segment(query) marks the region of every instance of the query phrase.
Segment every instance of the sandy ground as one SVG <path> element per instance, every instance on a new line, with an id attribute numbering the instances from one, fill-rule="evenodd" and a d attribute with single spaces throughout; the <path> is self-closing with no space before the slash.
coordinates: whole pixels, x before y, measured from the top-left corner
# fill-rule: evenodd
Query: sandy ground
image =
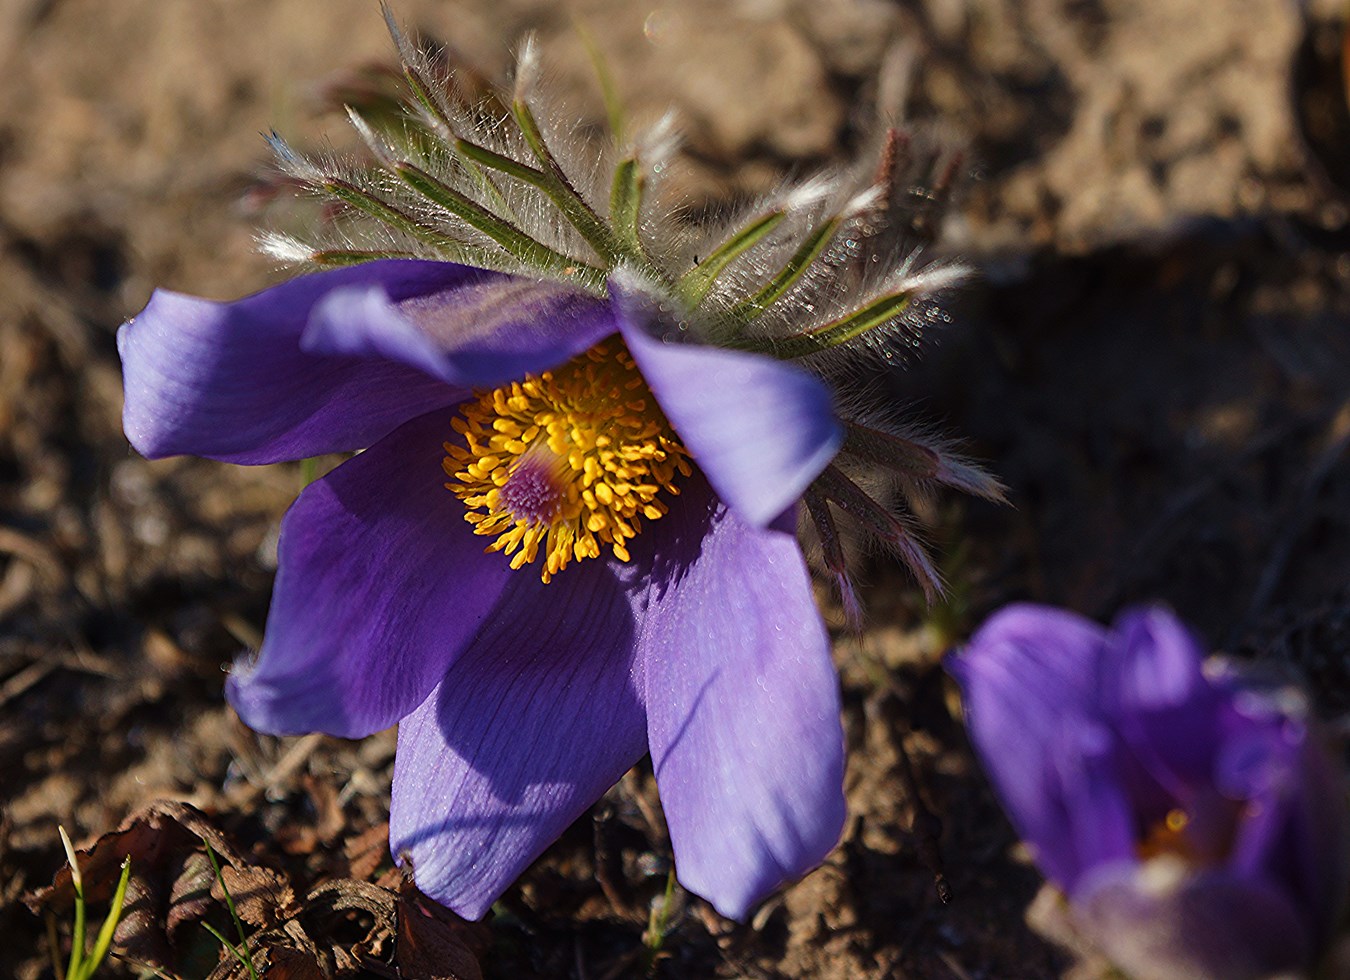
<path id="1" fill-rule="evenodd" d="M 1060 603 L 1103 618 L 1132 601 L 1167 600 L 1219 646 L 1308 681 L 1333 724 L 1347 721 L 1350 671 L 1350 361 L 1347 115 L 1337 29 L 1283 0 L 673 0 L 667 3 L 403 0 L 398 14 L 489 76 L 501 76 L 523 31 L 537 31 L 557 88 L 583 121 L 604 117 L 576 21 L 594 33 L 636 121 L 675 107 L 688 140 L 679 181 L 696 211 L 708 211 L 865 150 L 896 109 L 926 142 L 963 154 L 962 180 L 936 248 L 979 271 L 923 359 L 887 379 L 897 401 L 958 436 L 1009 485 L 1012 509 L 940 497 L 927 516 L 953 594 L 930 612 L 902 574 L 877 561 L 866 569 L 869 630 L 838 641 L 850 746 L 850 832 L 827 864 L 737 927 L 679 893 L 655 963 L 641 939 L 670 861 L 648 769 L 635 771 L 527 874 L 486 930 L 447 931 L 463 958 L 444 975 L 579 977 L 1049 978 L 1075 968 L 1023 922 L 1039 883 L 972 760 L 937 659 L 996 606 L 1018 597 Z M 275 128 L 301 148 L 352 143 L 330 96 L 364 67 L 393 61 L 374 0 L 5 0 L 0 14 L 0 570 L 0 974 L 49 977 L 48 921 L 64 936 L 70 909 L 55 898 L 36 916 L 19 898 L 51 881 L 61 863 L 57 823 L 86 843 L 158 798 L 193 803 L 241 868 L 265 868 L 276 895 L 247 925 L 302 950 L 277 976 L 441 975 L 397 956 L 390 896 L 389 861 L 382 851 L 393 735 L 356 742 L 262 739 L 243 729 L 222 702 L 223 666 L 256 637 L 265 616 L 278 518 L 300 485 L 296 467 L 237 468 L 191 460 L 140 461 L 122 440 L 115 330 L 158 286 L 229 299 L 279 278 L 253 248 L 268 160 L 260 134 Z M 189 978 L 215 969 L 220 948 L 196 923 L 215 907 L 173 923 L 174 970 Z M 940 902 L 900 748 L 935 814 L 951 901 Z M 193 837 L 155 825 L 164 870 Z M 152 902 L 137 940 L 170 927 Z M 124 960 L 109 975 L 137 975 Z"/>

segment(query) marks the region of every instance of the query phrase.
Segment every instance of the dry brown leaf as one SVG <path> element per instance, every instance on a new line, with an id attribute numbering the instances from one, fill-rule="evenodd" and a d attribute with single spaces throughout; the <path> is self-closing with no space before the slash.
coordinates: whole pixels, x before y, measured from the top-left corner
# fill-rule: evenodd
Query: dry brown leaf
<path id="1" fill-rule="evenodd" d="M 212 880 L 211 897 L 224 903 L 227 888 L 241 921 L 256 927 L 266 927 L 284 917 L 293 909 L 295 898 L 293 891 L 281 876 L 267 869 L 254 866 L 242 866 L 222 865 L 220 880 Z"/>
<path id="2" fill-rule="evenodd" d="M 397 911 L 398 928 L 397 933 L 396 962 L 402 977 L 419 980 L 482 980 L 480 959 L 491 941 L 483 924 L 469 922 L 423 895 L 412 883 L 405 880 L 399 891 Z"/>
<path id="3" fill-rule="evenodd" d="M 369 879 L 389 856 L 388 835 L 388 822 L 373 827 L 347 842 L 344 848 L 344 852 L 349 862 L 349 872 L 352 877 L 358 879 Z"/>
<path id="4" fill-rule="evenodd" d="M 119 879 L 123 859 L 131 857 L 131 871 L 123 913 L 114 934 L 114 944 L 123 955 L 169 971 L 175 967 L 173 944 L 182 925 L 200 920 L 212 907 L 224 902 L 224 894 L 202 846 L 204 840 L 216 854 L 226 882 L 245 922 L 259 927 L 285 918 L 295 901 L 290 889 L 276 873 L 251 866 L 229 839 L 210 823 L 205 815 L 186 803 L 162 801 L 132 815 L 118 828 L 77 853 L 87 900 L 95 904 L 109 901 Z M 69 865 L 58 870 L 51 885 L 23 896 L 26 904 L 36 913 L 44 909 L 66 909 L 74 904 L 74 890 Z"/>

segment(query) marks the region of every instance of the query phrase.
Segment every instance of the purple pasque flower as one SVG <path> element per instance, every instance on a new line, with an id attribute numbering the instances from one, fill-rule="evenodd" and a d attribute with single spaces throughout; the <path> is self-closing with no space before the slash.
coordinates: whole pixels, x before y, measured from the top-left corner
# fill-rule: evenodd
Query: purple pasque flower
<path id="1" fill-rule="evenodd" d="M 1346 894 L 1348 833 L 1343 782 L 1315 736 L 1302 698 L 1287 690 L 1266 689 L 1221 661 L 1202 662 L 1202 647 L 1173 615 L 1160 607 L 1126 612 L 1109 631 L 1070 612 L 1019 604 L 995 614 L 947 666 L 962 687 L 970 735 L 1019 834 L 1030 844 L 1041 870 L 1067 896 L 1069 917 L 1077 931 L 1133 977 L 1249 979 L 1306 970 L 1327 941 Z"/>
<path id="2" fill-rule="evenodd" d="M 411 856 L 420 888 L 470 917 L 478 917 L 531 860 L 645 753 L 651 751 L 682 881 L 730 916 L 742 916 L 766 891 L 818 864 L 838 838 L 844 815 L 838 685 L 795 531 L 793 503 L 834 454 L 842 438 L 825 386 L 803 370 L 759 355 L 663 341 L 634 297 L 603 301 L 564 286 L 448 263 L 393 260 L 316 273 L 224 305 L 162 291 L 118 334 L 126 381 L 125 432 L 147 457 L 186 453 L 247 464 L 368 448 L 304 490 L 283 521 L 273 601 L 259 655 L 230 676 L 229 696 L 245 722 L 262 731 L 359 737 L 401 722 L 390 829 L 393 851 Z M 464 447 L 465 414 L 481 418 L 485 389 L 561 424 L 563 453 L 538 440 L 516 454 L 521 464 L 495 489 L 555 530 L 567 526 L 556 508 L 572 506 L 569 461 L 606 471 L 585 493 L 638 495 L 642 463 L 665 452 L 680 461 L 637 516 L 582 500 L 583 517 L 633 525 L 619 546 L 572 520 L 604 552 L 547 572 L 548 540 L 538 562 L 516 570 L 503 554 L 487 553 L 442 465 Z M 612 405 L 641 422 L 624 467 L 611 466 L 587 425 Z M 521 378 L 550 379 L 560 389 L 578 362 L 596 374 L 550 402 L 521 395 Z"/>
<path id="3" fill-rule="evenodd" d="M 261 731 L 358 737 L 400 722 L 391 816 L 391 849 L 411 861 L 423 891 L 476 918 L 535 857 L 644 753 L 651 752 L 682 883 L 736 917 L 773 887 L 819 863 L 838 838 L 844 815 L 838 682 L 795 531 L 799 499 L 819 531 L 824 563 L 849 593 L 836 509 L 891 546 L 933 591 L 937 577 L 904 518 L 860 489 L 838 457 L 889 470 L 888 493 L 942 484 L 998 498 L 998 483 L 933 440 L 900 426 L 829 383 L 850 351 L 889 358 L 888 336 L 914 344 L 929 293 L 952 278 L 891 241 L 909 238 L 902 212 L 912 183 L 893 138 L 883 174 L 859 190 L 842 179 L 817 180 L 764 201 L 729 226 L 700 239 L 650 203 L 673 148 L 665 130 L 612 151 L 607 187 L 592 154 L 559 155 L 559 126 L 541 100 L 533 46 L 524 45 L 514 93 L 495 104 L 466 105 L 429 59 L 395 30 L 414 107 L 404 124 L 379 131 L 351 113 L 370 158 L 363 165 L 306 159 L 273 138 L 282 170 L 333 206 L 316 244 L 272 233 L 261 241 L 274 256 L 323 269 L 230 304 L 162 292 L 118 334 L 126 389 L 124 429 L 147 457 L 187 453 L 247 465 L 362 450 L 303 491 L 282 522 L 275 589 L 261 650 L 232 673 L 227 693 L 244 721 Z M 932 225 L 926 210 L 908 224 Z"/>

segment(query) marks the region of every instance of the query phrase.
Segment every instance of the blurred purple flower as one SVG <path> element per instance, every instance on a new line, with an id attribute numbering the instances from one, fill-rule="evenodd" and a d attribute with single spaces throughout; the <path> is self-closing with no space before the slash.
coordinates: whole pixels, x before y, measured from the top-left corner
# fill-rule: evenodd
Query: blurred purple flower
<path id="1" fill-rule="evenodd" d="M 1259 687 L 1219 660 L 1202 663 L 1201 647 L 1173 615 L 1159 608 L 1126 612 L 1109 631 L 1066 611 L 1021 604 L 996 613 L 947 667 L 963 688 L 970 735 L 1018 832 L 1029 843 L 1042 870 L 1067 896 L 1069 918 L 1077 932 L 1133 977 L 1248 979 L 1307 968 L 1330 937 L 1347 885 L 1347 830 L 1341 777 L 1313 735 L 1302 699 L 1295 692 Z"/>
<path id="2" fill-rule="evenodd" d="M 737 918 L 768 891 L 819 863 L 837 840 L 844 817 L 838 683 L 795 532 L 795 503 L 843 441 L 827 388 L 812 374 L 766 356 L 670 341 L 657 311 L 632 291 L 613 288 L 609 300 L 554 283 L 444 262 L 387 260 L 308 275 L 229 304 L 160 291 L 117 338 L 125 372 L 125 431 L 135 448 L 150 458 L 185 453 L 251 465 L 365 449 L 304 490 L 283 520 L 274 595 L 261 651 L 229 678 L 229 698 L 249 726 L 279 734 L 319 731 L 356 738 L 401 722 L 391 811 L 391 848 L 412 859 L 419 887 L 468 917 L 478 917 L 536 856 L 646 752 L 651 751 L 682 883 Z M 606 411 L 636 434 L 621 459 L 584 433 Z M 590 466 L 607 467 L 584 505 L 561 491 L 563 483 Z M 511 516 L 535 517 L 550 533 L 510 537 Z M 533 402 L 531 385 L 558 388 L 546 412 Z M 519 458 L 492 482 L 496 451 Z M 497 533 L 507 555 L 485 553 L 483 535 Z M 642 498 L 626 511 L 609 497 L 632 493 Z M 544 419 L 545 433 L 526 432 L 525 417 Z"/>

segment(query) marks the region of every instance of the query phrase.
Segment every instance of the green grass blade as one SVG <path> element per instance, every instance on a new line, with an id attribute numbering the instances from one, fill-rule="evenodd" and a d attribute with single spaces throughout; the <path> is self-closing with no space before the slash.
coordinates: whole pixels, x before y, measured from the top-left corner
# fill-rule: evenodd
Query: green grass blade
<path id="1" fill-rule="evenodd" d="M 249 953 L 249 946 L 242 922 L 237 912 L 234 901 L 225 882 L 221 867 L 213 850 L 208 842 L 203 837 L 203 844 L 214 873 L 221 886 L 230 915 L 234 923 L 239 939 L 245 953 Z M 246 960 L 241 956 L 241 960 L 247 964 L 251 980 L 260 980 L 253 966 L 250 953 Z M 227 944 L 237 956 L 241 955 L 228 943 Z"/>
<path id="2" fill-rule="evenodd" d="M 612 72 L 607 61 L 594 36 L 579 17 L 575 15 L 572 18 L 574 29 L 579 36 L 590 60 L 600 87 L 613 140 L 616 145 L 622 144 L 625 121 L 622 101 L 619 97 Z"/>
<path id="3" fill-rule="evenodd" d="M 100 929 L 89 957 L 84 966 L 83 978 L 91 978 L 109 951 L 116 927 L 120 921 L 129 881 L 131 860 L 129 855 L 123 860 L 121 875 L 113 897 L 109 912 Z"/>
<path id="4" fill-rule="evenodd" d="M 72 883 L 75 894 L 74 921 L 72 931 L 72 945 L 66 973 L 69 980 L 80 980 L 85 951 L 86 931 L 86 912 L 82 876 L 73 844 L 63 826 L 58 826 L 58 832 L 70 866 Z"/>
<path id="5" fill-rule="evenodd" d="M 256 978 L 257 974 L 250 957 L 246 957 L 235 944 L 231 943 L 223 934 L 209 923 L 203 923 L 203 927 L 235 957 L 237 961 L 246 966 L 251 976 Z"/>

